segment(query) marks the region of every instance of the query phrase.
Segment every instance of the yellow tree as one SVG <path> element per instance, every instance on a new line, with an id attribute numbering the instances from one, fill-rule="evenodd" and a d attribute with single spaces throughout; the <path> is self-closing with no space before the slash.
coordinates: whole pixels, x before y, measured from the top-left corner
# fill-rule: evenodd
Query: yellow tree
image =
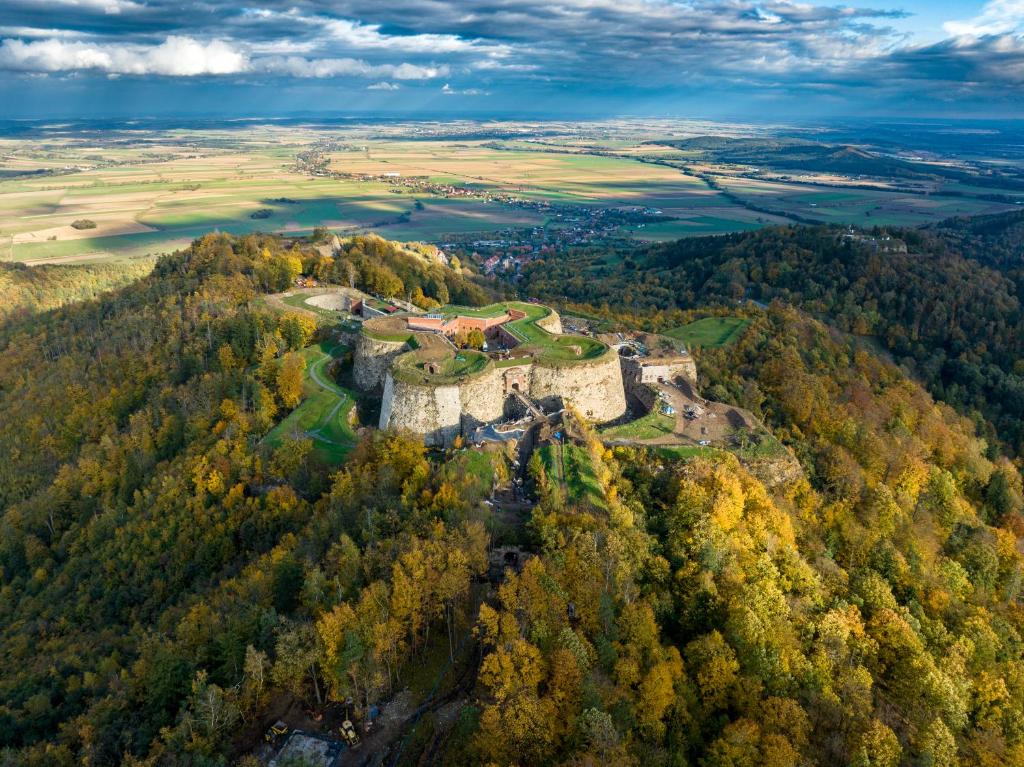
<path id="1" fill-rule="evenodd" d="M 295 408 L 301 400 L 303 385 L 303 374 L 306 367 L 305 360 L 299 355 L 295 353 L 289 353 L 283 358 L 277 374 L 277 380 L 278 394 L 286 408 Z"/>

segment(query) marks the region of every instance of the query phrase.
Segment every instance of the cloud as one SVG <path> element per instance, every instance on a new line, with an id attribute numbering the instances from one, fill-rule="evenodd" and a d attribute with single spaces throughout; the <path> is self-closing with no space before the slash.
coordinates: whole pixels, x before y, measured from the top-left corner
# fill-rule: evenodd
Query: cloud
<path id="1" fill-rule="evenodd" d="M 387 82 L 378 82 L 367 86 L 367 90 L 372 90 L 395 91 L 401 89 L 398 84 Z"/>
<path id="2" fill-rule="evenodd" d="M 30 0 L 29 5 L 37 5 L 51 10 L 55 6 L 61 7 L 63 11 L 72 11 L 78 9 L 88 12 L 99 12 L 111 15 L 119 14 L 124 11 L 135 11 L 143 8 L 142 4 L 129 0 Z"/>
<path id="3" fill-rule="evenodd" d="M 377 78 L 384 77 L 401 80 L 422 80 L 445 76 L 449 69 L 445 66 L 416 65 L 407 63 L 395 64 L 371 64 L 364 60 L 349 58 L 308 59 L 300 57 L 268 57 L 254 62 L 254 70 L 273 74 L 304 78 L 329 78 L 347 76 L 353 76 L 365 78 Z"/>
<path id="4" fill-rule="evenodd" d="M 1005 100 L 1021 98 L 1024 0 L 990 0 L 973 18 L 947 23 L 948 40 L 916 47 L 891 22 L 906 15 L 887 6 L 896 0 L 877 0 L 879 8 L 850 7 L 839 0 L 501 0 L 250 0 L 249 7 L 199 0 L 4 0 L 0 16 L 0 68 L 28 74 L 78 72 L 106 75 L 180 77 L 211 75 L 252 85 L 255 79 L 356 80 L 358 87 L 379 90 L 402 83 L 444 81 L 444 95 L 515 94 L 520 102 L 619 99 L 655 100 L 678 94 L 751 94 L 759 98 L 811 94 L 846 99 L 854 110 L 868 94 L 959 98 L 968 92 Z"/>
<path id="5" fill-rule="evenodd" d="M 974 37 L 994 35 L 999 35 L 1020 30 L 1024 22 L 1024 0 L 990 0 L 983 8 L 980 14 L 969 20 L 953 21 L 946 22 L 943 27 L 947 33 L 954 37 Z"/>
<path id="6" fill-rule="evenodd" d="M 296 56 L 263 56 L 254 58 L 231 43 L 220 40 L 201 42 L 189 37 L 171 36 L 159 45 L 71 42 L 53 38 L 26 42 L 16 39 L 0 40 L 0 69 L 25 72 L 46 73 L 91 71 L 111 75 L 153 75 L 181 77 L 259 73 L 300 78 L 333 78 L 337 77 L 386 78 L 401 80 L 424 80 L 445 76 L 450 72 L 446 65 L 389 64 L 375 64 L 356 58 L 328 58 L 312 59 Z"/>
<path id="7" fill-rule="evenodd" d="M 441 93 L 445 95 L 462 95 L 467 96 L 490 95 L 490 93 L 476 88 L 456 89 L 452 88 L 449 83 L 445 83 L 441 89 Z"/>
<path id="8" fill-rule="evenodd" d="M 41 72 L 94 71 L 115 75 L 152 75 L 185 76 L 233 74 L 247 71 L 249 65 L 247 57 L 233 48 L 228 42 L 214 40 L 204 43 L 189 37 L 171 36 L 159 45 L 145 46 L 132 44 L 68 42 L 58 39 L 45 39 L 29 42 L 13 39 L 0 40 L 0 68 L 18 71 Z"/>

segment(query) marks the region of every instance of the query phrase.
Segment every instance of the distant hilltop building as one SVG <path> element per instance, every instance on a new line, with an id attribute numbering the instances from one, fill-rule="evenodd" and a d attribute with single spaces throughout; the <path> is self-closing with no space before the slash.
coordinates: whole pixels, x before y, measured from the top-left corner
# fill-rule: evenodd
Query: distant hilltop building
<path id="1" fill-rule="evenodd" d="M 449 445 L 458 435 L 470 436 L 482 427 L 502 421 L 510 410 L 556 410 L 570 405 L 591 421 L 607 422 L 626 414 L 625 391 L 618 352 L 603 342 L 588 336 L 563 334 L 560 316 L 547 306 L 511 301 L 480 308 L 456 307 L 425 315 L 382 316 L 365 321 L 355 352 L 354 377 L 357 387 L 383 390 L 379 427 L 407 429 L 422 435 L 428 445 Z M 476 329 L 484 334 L 490 352 L 456 348 L 452 339 Z"/>

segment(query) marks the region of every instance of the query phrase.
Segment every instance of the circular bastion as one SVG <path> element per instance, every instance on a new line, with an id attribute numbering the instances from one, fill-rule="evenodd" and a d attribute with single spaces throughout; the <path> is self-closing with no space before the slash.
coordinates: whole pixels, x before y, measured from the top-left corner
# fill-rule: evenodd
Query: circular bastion
<path id="1" fill-rule="evenodd" d="M 456 350 L 443 334 L 411 330 L 405 317 L 376 318 L 365 322 L 355 352 L 354 381 L 365 390 L 383 387 L 380 428 L 405 429 L 422 435 L 426 444 L 447 445 L 458 435 L 504 418 L 507 399 L 518 394 L 536 401 L 548 411 L 571 405 L 587 418 L 599 422 L 613 420 L 624 414 L 627 408 L 623 380 L 617 352 L 604 343 L 591 337 L 561 334 L 560 316 L 548 307 L 513 302 L 474 309 L 453 307 L 450 316 L 488 317 L 500 312 L 513 315 L 499 330 L 516 344 L 511 357 L 494 359 L 478 351 Z M 442 325 L 446 320 L 432 320 Z"/>

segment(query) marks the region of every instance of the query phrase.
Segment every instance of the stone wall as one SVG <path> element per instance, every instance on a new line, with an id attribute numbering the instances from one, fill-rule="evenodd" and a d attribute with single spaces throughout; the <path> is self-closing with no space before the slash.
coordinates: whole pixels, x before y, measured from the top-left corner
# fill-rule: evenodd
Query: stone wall
<path id="1" fill-rule="evenodd" d="M 602 422 L 613 420 L 626 413 L 626 403 L 622 376 L 617 353 L 610 348 L 605 354 L 592 362 L 556 367 L 548 367 L 534 363 L 531 375 L 529 396 L 548 406 L 558 402 L 572 405 L 587 419 Z"/>
<path id="2" fill-rule="evenodd" d="M 460 398 L 460 387 L 455 385 L 429 386 L 396 381 L 388 370 L 385 376 L 381 413 L 379 425 L 381 429 L 407 430 L 423 435 L 425 445 L 449 445 L 462 430 L 462 402 Z"/>
<path id="3" fill-rule="evenodd" d="M 697 371 L 695 362 L 691 356 L 686 356 L 666 358 L 650 357 L 620 357 L 623 375 L 627 388 L 637 384 L 652 384 L 661 380 L 667 383 L 674 382 L 678 379 L 682 379 L 695 385 L 697 380 Z"/>
<path id="4" fill-rule="evenodd" d="M 460 398 L 463 415 L 463 433 L 468 433 L 480 425 L 499 420 L 503 417 L 505 398 L 504 371 L 492 365 L 484 373 L 460 385 Z"/>
<path id="5" fill-rule="evenodd" d="M 356 386 L 365 391 L 373 390 L 383 385 L 386 374 L 395 358 L 408 349 L 405 341 L 396 342 L 384 341 L 371 338 L 361 333 L 357 341 L 354 356 L 353 379 Z"/>

